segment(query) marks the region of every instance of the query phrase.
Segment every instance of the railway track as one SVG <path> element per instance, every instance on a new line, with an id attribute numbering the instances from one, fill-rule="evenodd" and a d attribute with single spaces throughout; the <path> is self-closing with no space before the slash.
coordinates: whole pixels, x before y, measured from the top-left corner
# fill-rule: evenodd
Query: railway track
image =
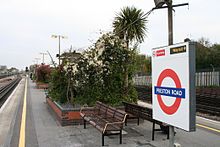
<path id="1" fill-rule="evenodd" d="M 196 90 L 196 111 L 202 113 L 203 113 L 220 117 L 220 88 L 199 88 L 197 89 Z M 137 89 L 139 99 L 145 101 L 149 103 L 152 103 L 152 91 L 151 87 L 143 86 L 136 86 L 136 91 Z"/>
<path id="2" fill-rule="evenodd" d="M 10 94 L 14 89 L 20 81 L 21 79 L 21 77 L 18 77 L 12 80 L 6 84 L 0 87 L 0 107 L 2 106 L 7 99 Z"/>

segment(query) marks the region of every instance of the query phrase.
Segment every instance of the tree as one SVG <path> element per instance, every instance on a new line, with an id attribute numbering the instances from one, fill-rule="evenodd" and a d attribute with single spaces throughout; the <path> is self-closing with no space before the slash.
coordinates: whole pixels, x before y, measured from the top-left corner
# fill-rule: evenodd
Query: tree
<path id="1" fill-rule="evenodd" d="M 211 46 L 211 44 L 208 38 L 202 37 L 198 39 L 198 43 L 199 43 L 203 46 L 207 48 L 210 48 Z"/>
<path id="2" fill-rule="evenodd" d="M 140 75 L 144 75 L 142 74 L 146 75 L 149 74 L 147 75 L 151 74 L 151 60 L 150 56 L 147 56 L 143 54 L 136 53 L 135 56 L 135 60 L 136 74 Z"/>
<path id="3" fill-rule="evenodd" d="M 125 39 L 127 47 L 127 50 L 129 50 L 129 44 L 134 41 L 136 41 L 139 43 L 143 42 L 144 40 L 144 36 L 146 35 L 147 27 L 146 29 L 146 24 L 147 20 L 145 15 L 142 11 L 141 9 L 138 9 L 134 7 L 126 7 L 120 10 L 122 11 L 115 16 L 113 23 L 113 28 L 114 28 L 113 32 L 122 39 Z M 127 61 L 124 70 L 124 83 L 125 93 L 127 96 L 128 78 L 128 71 L 127 67 L 129 64 Z"/>
<path id="4" fill-rule="evenodd" d="M 60 58 L 62 59 L 62 65 L 64 65 L 65 75 L 67 79 L 67 87 L 66 94 L 67 102 L 70 103 L 74 104 L 74 99 L 76 96 L 76 75 L 77 65 L 81 56 L 81 54 L 76 52 L 75 50 L 73 51 L 69 50 L 69 52 L 64 52 L 61 56 Z"/>
<path id="5" fill-rule="evenodd" d="M 215 67 L 220 68 L 220 44 L 214 44 L 211 48 L 211 61 L 213 61 L 209 64 L 211 64 Z"/>
<path id="6" fill-rule="evenodd" d="M 196 45 L 196 68 L 199 69 L 204 69 L 210 66 L 209 64 L 211 63 L 209 63 L 210 57 L 210 48 L 207 47 L 202 44 L 203 43 L 198 42 Z"/>
<path id="7" fill-rule="evenodd" d="M 196 47 L 196 67 L 197 71 L 202 71 L 208 69 L 212 70 L 212 66 L 218 69 L 220 66 L 220 44 L 214 43 L 216 44 L 212 44 L 209 40 L 208 38 L 202 37 L 199 39 L 198 39 Z"/>
<path id="8" fill-rule="evenodd" d="M 114 28 L 113 32 L 122 39 L 125 39 L 127 44 L 127 48 L 129 48 L 129 43 L 133 41 L 142 42 L 144 41 L 144 39 L 147 30 L 146 25 L 147 20 L 145 15 L 142 11 L 141 9 L 138 9 L 134 7 L 126 7 L 122 9 L 121 8 L 121 12 L 117 14 L 113 22 L 113 28 Z"/>

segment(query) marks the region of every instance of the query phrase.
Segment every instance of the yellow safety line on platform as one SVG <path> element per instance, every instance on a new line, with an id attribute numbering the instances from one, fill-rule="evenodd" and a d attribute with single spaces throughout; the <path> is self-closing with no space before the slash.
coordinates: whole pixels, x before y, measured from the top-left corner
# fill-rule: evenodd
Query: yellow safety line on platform
<path id="1" fill-rule="evenodd" d="M 198 126 L 209 130 L 213 130 L 212 131 L 220 133 L 220 130 L 209 127 L 204 125 L 199 124 L 195 124 Z"/>
<path id="2" fill-rule="evenodd" d="M 19 147 L 25 147 L 25 133 L 26 119 L 26 104 L 27 90 L 27 77 L 26 80 L 25 85 L 24 100 L 23 104 L 22 117 L 21 121 L 20 134 L 19 143 Z"/>

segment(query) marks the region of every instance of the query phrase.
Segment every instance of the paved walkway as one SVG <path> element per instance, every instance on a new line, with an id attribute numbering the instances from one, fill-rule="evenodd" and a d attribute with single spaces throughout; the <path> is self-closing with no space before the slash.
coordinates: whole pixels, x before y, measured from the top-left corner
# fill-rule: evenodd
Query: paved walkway
<path id="1" fill-rule="evenodd" d="M 36 89 L 36 85 L 29 80 L 28 92 L 27 97 L 27 104 L 30 106 L 27 106 L 28 111 L 27 117 L 26 142 L 26 147 L 31 147 L 35 146 L 44 147 L 96 147 L 101 146 L 101 133 L 92 126 L 88 125 L 87 129 L 83 129 L 83 125 L 68 126 L 62 127 L 52 114 L 46 103 L 44 92 L 43 90 Z M 119 144 L 119 136 L 113 136 L 105 137 L 105 146 L 114 147 L 168 147 L 169 143 L 165 135 L 160 132 L 156 132 L 155 137 L 155 141 L 151 141 L 151 133 L 152 123 L 147 121 L 142 120 L 139 126 L 136 125 L 136 123 L 128 123 L 128 126 L 125 126 L 123 133 L 123 144 Z M 175 137 L 175 141 L 182 145 L 182 147 L 220 147 L 220 133 L 216 133 L 212 131 L 205 129 L 197 128 L 196 132 L 190 133 L 180 130 L 176 129 L 177 133 Z M 20 84 L 17 90 L 16 97 L 23 98 L 21 92 L 24 85 Z M 4 127 L 0 121 L 0 130 Z M 18 98 L 14 97 L 17 102 L 17 106 L 19 101 Z M 13 143 L 13 140 L 7 142 Z M 2 143 L 0 138 L 0 145 Z M 0 131 L 0 137 L 2 132 Z M 22 104 L 23 101 L 20 100 Z M 6 146 L 9 144 L 5 144 Z"/>

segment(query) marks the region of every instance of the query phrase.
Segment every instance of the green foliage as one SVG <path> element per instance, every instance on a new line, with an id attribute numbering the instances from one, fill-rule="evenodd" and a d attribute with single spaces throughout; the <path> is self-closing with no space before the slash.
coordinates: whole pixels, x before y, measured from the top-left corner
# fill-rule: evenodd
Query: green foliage
<path id="1" fill-rule="evenodd" d="M 101 56 L 100 55 L 100 59 L 102 59 L 104 71 L 102 76 L 104 81 L 103 83 L 104 87 L 103 89 L 106 96 L 102 96 L 107 98 L 102 101 L 104 101 L 113 105 L 117 105 L 121 104 L 122 101 L 136 102 L 137 98 L 137 95 L 135 95 L 135 90 L 133 87 L 132 79 L 134 72 L 135 68 L 133 67 L 135 66 L 134 61 L 134 55 L 135 51 L 133 50 L 127 50 L 126 46 L 124 41 L 116 37 L 110 35 L 109 38 L 104 38 L 105 42 L 105 48 Z M 128 94 L 124 96 L 124 75 L 128 73 Z M 127 69 L 127 73 L 126 71 L 125 69 Z"/>
<path id="2" fill-rule="evenodd" d="M 95 45 L 84 52 L 80 55 L 72 52 L 66 53 L 62 55 L 64 67 L 62 68 L 52 70 L 51 77 L 49 88 L 49 96 L 53 98 L 53 99 L 62 103 L 65 102 L 73 102 L 73 103 L 93 105 L 97 100 L 104 102 L 111 105 L 121 105 L 121 101 L 136 102 L 137 100 L 137 93 L 133 85 L 132 80 L 133 75 L 135 72 L 135 56 L 136 51 L 131 49 L 127 50 L 126 42 L 111 33 L 107 33 L 102 35 L 95 44 Z M 124 96 L 124 81 L 125 69 L 127 69 L 129 83 L 128 86 L 128 94 Z M 69 56 L 66 58 L 64 57 Z"/>
<path id="3" fill-rule="evenodd" d="M 151 57 L 147 56 L 143 54 L 140 54 L 136 53 L 135 56 L 135 68 L 136 74 L 138 74 L 142 75 L 142 74 L 146 75 L 150 75 L 151 73 Z"/>
<path id="4" fill-rule="evenodd" d="M 36 76 L 36 81 L 39 82 L 48 83 L 49 82 L 50 72 L 51 72 L 50 67 L 49 65 L 40 65 L 40 66 L 36 68 L 36 74 L 35 72 Z"/>
<path id="5" fill-rule="evenodd" d="M 124 39 L 126 43 L 126 48 L 128 51 L 130 50 L 129 45 L 131 42 L 136 41 L 138 41 L 135 43 L 140 43 L 144 41 L 144 37 L 146 34 L 147 29 L 146 26 L 147 19 L 144 13 L 141 9 L 138 9 L 134 7 L 126 7 L 120 10 L 122 11 L 118 13 L 115 18 L 113 22 L 113 26 L 114 30 L 113 29 L 114 34 L 120 37 L 120 39 Z M 134 64 L 130 62 L 132 61 L 133 63 L 134 59 L 133 57 L 129 57 L 127 58 L 127 62 L 123 63 L 125 64 L 124 67 L 124 96 L 128 96 L 129 84 L 129 76 L 133 70 L 133 69 L 134 68 L 129 66 Z"/>
<path id="6" fill-rule="evenodd" d="M 87 51 L 79 60 L 77 67 L 77 71 L 75 75 L 77 82 L 76 88 L 77 94 L 76 98 L 77 102 L 82 103 L 82 104 L 86 103 L 90 105 L 94 104 L 97 100 L 104 102 L 111 105 L 120 105 L 122 101 L 137 102 L 137 94 L 132 84 L 132 78 L 134 71 L 133 51 L 127 49 L 124 41 L 115 36 L 110 33 L 106 34 L 102 35 L 96 43 L 94 47 Z M 123 88 L 124 82 L 125 66 L 129 71 L 129 94 L 126 96 L 123 95 L 124 87 Z M 124 64 L 128 62 L 130 64 Z"/>
<path id="7" fill-rule="evenodd" d="M 220 65 L 220 45 L 218 44 L 216 44 L 212 45 L 209 41 L 208 39 L 202 38 L 200 40 L 199 38 L 196 48 L 196 68 L 199 69 L 212 69 L 212 66 L 216 68 L 218 67 L 219 69 Z"/>
<path id="8" fill-rule="evenodd" d="M 35 81 L 36 79 L 36 74 L 32 73 L 32 80 Z"/>
<path id="9" fill-rule="evenodd" d="M 211 56 L 212 60 L 211 64 L 215 67 L 220 67 L 220 44 L 214 44 L 211 48 Z"/>
<path id="10" fill-rule="evenodd" d="M 83 57 L 82 56 L 80 60 L 78 63 L 77 67 L 77 71 L 75 75 L 75 79 L 77 80 L 76 91 L 77 91 L 76 100 L 77 102 L 82 104 L 87 103 L 85 104 L 91 105 L 95 103 L 95 101 L 100 99 L 102 95 L 101 90 L 102 87 L 100 75 L 100 70 L 98 66 L 96 65 L 90 64 L 87 58 Z"/>
<path id="11" fill-rule="evenodd" d="M 54 100 L 58 102 L 63 103 L 67 102 L 67 95 L 66 97 L 67 89 L 67 77 L 65 76 L 65 72 L 62 67 L 60 67 L 56 68 L 52 69 L 52 70 L 50 78 L 48 93 L 49 97 L 50 97 Z"/>
<path id="12" fill-rule="evenodd" d="M 146 33 L 147 27 L 146 29 L 146 24 L 147 20 L 145 15 L 143 11 L 134 7 L 124 7 L 117 15 L 114 20 L 113 23 L 114 33 L 120 37 L 122 40 L 125 37 L 126 42 L 131 42 L 135 40 L 138 42 L 142 42 L 144 41 L 144 37 Z"/>
<path id="13" fill-rule="evenodd" d="M 122 42 L 120 42 L 119 38 L 118 40 L 114 40 L 112 44 L 110 41 L 111 41 L 111 38 L 105 38 L 105 49 L 102 54 L 99 58 L 99 60 L 101 60 L 103 64 L 102 69 L 103 67 L 102 79 L 103 77 L 103 93 L 104 93 L 102 101 L 106 103 L 113 104 L 119 103 L 120 101 L 118 100 L 122 99 L 123 93 L 123 86 L 124 80 L 123 82 L 124 68 L 125 64 L 128 59 L 129 54 L 127 50 L 122 46 L 121 47 Z"/>

